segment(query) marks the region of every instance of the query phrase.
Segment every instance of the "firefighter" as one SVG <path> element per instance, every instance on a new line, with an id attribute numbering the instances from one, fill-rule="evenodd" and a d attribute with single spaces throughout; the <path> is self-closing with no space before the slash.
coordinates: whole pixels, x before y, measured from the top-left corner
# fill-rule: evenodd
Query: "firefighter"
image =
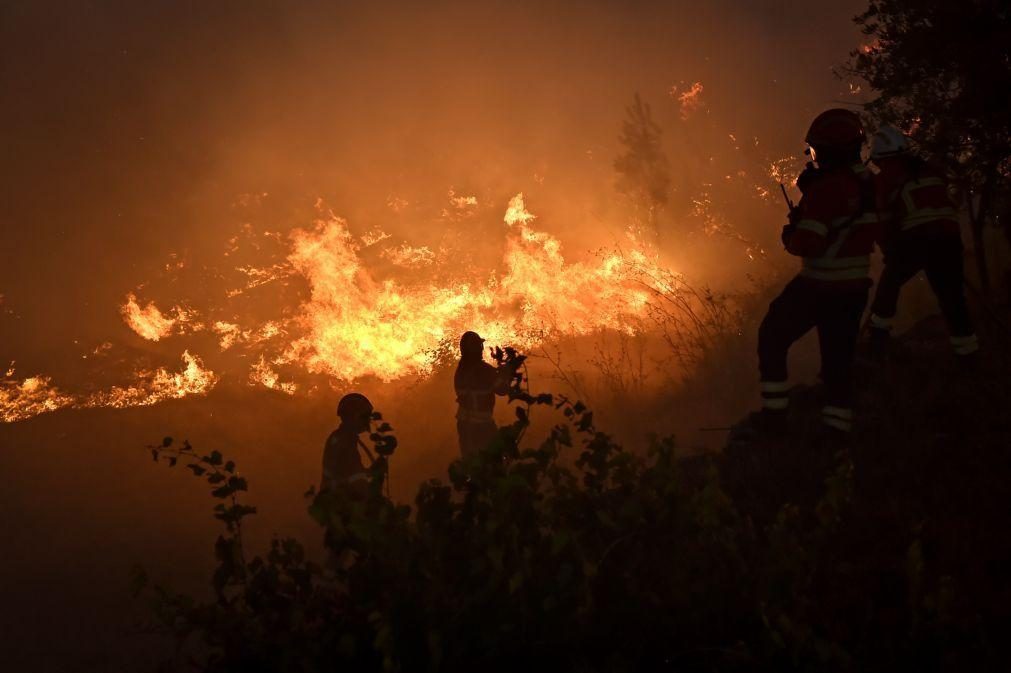
<path id="1" fill-rule="evenodd" d="M 979 348 L 964 293 L 963 248 L 956 211 L 943 174 L 910 152 L 907 138 L 899 129 L 885 125 L 872 137 L 871 160 L 880 171 L 876 177 L 878 198 L 884 226 L 882 245 L 885 263 L 871 308 L 870 327 L 870 354 L 878 360 L 888 354 L 892 326 L 902 286 L 923 269 L 948 325 L 951 344 L 956 355 L 964 362 L 970 362 Z"/>
<path id="2" fill-rule="evenodd" d="M 797 181 L 803 196 L 783 230 L 782 241 L 788 253 L 802 258 L 801 271 L 772 303 L 760 327 L 758 344 L 761 380 L 762 410 L 751 416 L 748 426 L 770 434 L 787 432 L 788 392 L 787 354 L 791 345 L 812 329 L 817 329 L 826 395 L 821 417 L 825 428 L 838 437 L 851 430 L 853 415 L 851 397 L 851 365 L 871 282 L 869 278 L 870 256 L 877 237 L 877 218 L 872 177 L 861 162 L 860 153 L 866 136 L 857 115 L 845 109 L 831 109 L 819 115 L 812 123 L 806 138 L 813 161 Z"/>
<path id="3" fill-rule="evenodd" d="M 454 376 L 454 384 L 458 406 L 456 418 L 461 455 L 465 457 L 472 455 L 489 445 L 496 436 L 497 428 L 493 418 L 495 395 L 506 395 L 515 369 L 511 367 L 496 368 L 483 360 L 483 339 L 474 331 L 466 331 L 460 339 L 461 358 Z"/>
<path id="4" fill-rule="evenodd" d="M 335 490 L 348 487 L 354 493 L 363 494 L 367 491 L 368 479 L 368 471 L 362 460 L 360 435 L 369 430 L 374 406 L 365 396 L 358 393 L 350 393 L 342 398 L 338 405 L 337 414 L 341 421 L 339 427 L 331 433 L 325 443 L 320 491 Z"/>

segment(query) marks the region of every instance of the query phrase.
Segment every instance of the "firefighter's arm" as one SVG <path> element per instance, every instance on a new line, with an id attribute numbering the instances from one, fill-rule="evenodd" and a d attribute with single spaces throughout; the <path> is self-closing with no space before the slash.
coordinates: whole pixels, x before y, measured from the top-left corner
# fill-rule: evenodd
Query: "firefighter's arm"
<path id="1" fill-rule="evenodd" d="M 819 212 L 819 200 L 816 189 L 812 186 L 798 205 L 796 220 L 788 230 L 784 230 L 782 239 L 786 250 L 792 255 L 804 257 L 818 256 L 824 253 L 827 245 L 830 218 L 823 213 Z"/>
<path id="2" fill-rule="evenodd" d="M 784 237 L 784 245 L 790 254 L 801 257 L 818 257 L 824 254 L 829 244 L 829 237 L 833 222 L 844 212 L 840 202 L 840 186 L 838 181 L 827 176 L 819 176 L 807 185 L 803 196 L 797 207 L 795 225 L 789 235 Z"/>

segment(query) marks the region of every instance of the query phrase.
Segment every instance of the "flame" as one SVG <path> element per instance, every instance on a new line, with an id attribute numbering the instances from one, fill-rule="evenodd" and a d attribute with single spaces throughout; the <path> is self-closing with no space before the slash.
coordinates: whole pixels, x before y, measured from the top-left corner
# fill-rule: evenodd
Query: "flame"
<path id="1" fill-rule="evenodd" d="M 242 347 L 253 359 L 245 378 L 249 384 L 293 394 L 302 387 L 282 378 L 278 370 L 321 374 L 346 383 L 369 376 L 385 381 L 430 374 L 440 360 L 452 351 L 461 332 L 475 329 L 491 342 L 528 349 L 555 337 L 587 334 L 606 329 L 630 333 L 648 315 L 650 295 L 665 272 L 633 237 L 629 251 L 605 250 L 584 261 L 567 260 L 560 239 L 533 226 L 538 217 L 527 209 L 522 192 L 510 199 L 504 213 L 505 247 L 498 269 L 440 268 L 429 276 L 418 273 L 381 276 L 391 270 L 434 266 L 436 257 L 430 248 L 404 244 L 379 250 L 370 247 L 390 237 L 378 229 L 364 236 L 353 236 L 345 221 L 320 208 L 321 216 L 312 227 L 291 231 L 283 261 L 259 267 L 231 266 L 248 281 L 237 293 L 280 277 L 305 279 L 307 287 L 295 307 L 286 307 L 279 318 L 251 323 L 234 313 L 228 318 L 212 307 L 206 310 L 207 323 L 199 322 L 197 311 L 178 305 L 164 313 L 151 301 L 143 307 L 132 292 L 121 310 L 127 323 L 139 336 L 153 341 L 206 329 L 216 335 L 221 351 Z M 17 382 L 10 373 L 0 384 L 0 420 L 11 422 L 61 408 L 131 407 L 208 393 L 219 379 L 197 356 L 184 351 L 182 370 L 144 369 L 133 373 L 130 383 L 88 393 L 67 393 L 43 375 Z M 375 270 L 364 265 L 364 253 L 392 262 Z M 460 208 L 475 208 L 468 196 Z"/>
<path id="2" fill-rule="evenodd" d="M 49 377 L 41 376 L 28 377 L 21 382 L 5 380 L 0 383 L 0 421 L 11 423 L 73 404 L 74 398 L 62 392 L 53 386 Z M 14 372 L 9 371 L 8 376 Z"/>
<path id="3" fill-rule="evenodd" d="M 297 389 L 297 385 L 293 382 L 282 382 L 277 372 L 270 365 L 262 354 L 259 359 L 251 368 L 250 371 L 249 380 L 251 384 L 258 384 L 270 389 L 279 391 L 290 395 L 295 393 Z"/>
<path id="4" fill-rule="evenodd" d="M 526 224 L 537 217 L 526 210 L 524 202 L 523 193 L 521 192 L 512 198 L 509 203 L 503 219 L 507 225 L 512 226 L 519 224 Z"/>
<path id="5" fill-rule="evenodd" d="M 142 308 L 138 303 L 137 298 L 133 293 L 128 293 L 126 302 L 121 308 L 121 313 L 128 326 L 142 338 L 152 341 L 157 341 L 171 334 L 176 321 L 164 315 L 152 301 Z"/>
<path id="6" fill-rule="evenodd" d="M 207 394 L 216 384 L 219 378 L 212 371 L 205 369 L 201 359 L 185 350 L 181 357 L 185 366 L 181 372 L 173 373 L 164 368 L 153 370 L 143 370 L 137 373 L 135 384 L 128 386 L 114 386 L 106 391 L 101 391 L 88 397 L 81 406 L 86 407 L 111 407 L 120 408 L 138 406 L 146 406 L 172 399 L 178 399 L 191 395 Z"/>
<path id="7" fill-rule="evenodd" d="M 181 356 L 184 364 L 182 371 L 173 373 L 162 367 L 152 370 L 142 370 L 136 373 L 132 385 L 114 386 L 108 389 L 88 394 L 72 394 L 64 392 L 52 384 L 51 378 L 44 376 L 29 377 L 20 382 L 8 379 L 14 372 L 9 370 L 7 379 L 0 381 L 0 421 L 9 423 L 64 408 L 80 409 L 102 407 L 120 408 L 152 405 L 167 400 L 206 394 L 216 385 L 218 378 L 213 372 L 204 368 L 201 359 L 185 350 Z"/>
<path id="8" fill-rule="evenodd" d="M 433 264 L 435 260 L 435 255 L 433 251 L 426 246 L 414 247 L 405 243 L 398 246 L 385 249 L 380 255 L 389 260 L 392 264 L 406 268 L 417 268 Z"/>
<path id="9" fill-rule="evenodd" d="M 348 381 L 371 375 L 385 381 L 430 373 L 439 357 L 466 329 L 474 329 L 493 342 L 529 346 L 557 333 L 583 334 L 605 328 L 629 330 L 627 317 L 645 315 L 649 292 L 634 282 L 637 268 L 651 264 L 643 252 L 601 254 L 595 262 L 567 263 L 559 239 L 527 226 L 537 217 L 527 210 L 521 193 L 511 199 L 503 219 L 509 227 L 502 276 L 470 277 L 438 286 L 433 284 L 407 285 L 392 279 L 379 280 L 363 266 L 358 255 L 359 248 L 343 219 L 332 217 L 318 221 L 313 229 L 292 232 L 293 249 L 288 259 L 293 269 L 308 280 L 311 298 L 301 306 L 297 322 L 304 335 L 293 342 L 280 360 L 299 364 L 309 371 Z"/>

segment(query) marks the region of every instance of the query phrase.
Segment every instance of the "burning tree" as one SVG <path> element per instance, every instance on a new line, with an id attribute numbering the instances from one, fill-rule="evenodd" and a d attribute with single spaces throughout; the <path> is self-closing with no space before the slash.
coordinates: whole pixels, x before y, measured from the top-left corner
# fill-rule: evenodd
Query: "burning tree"
<path id="1" fill-rule="evenodd" d="M 865 108 L 877 121 L 893 124 L 905 130 L 932 159 L 944 164 L 958 185 L 970 195 L 970 217 L 979 276 L 985 291 L 990 284 L 982 231 L 989 217 L 994 217 L 1002 195 L 1006 196 L 1011 175 L 1011 12 L 1002 0 L 978 0 L 956 3 L 942 1 L 872 0 L 867 10 L 854 19 L 870 39 L 868 44 L 853 52 L 847 69 L 867 81 L 879 95 Z"/>
<path id="2" fill-rule="evenodd" d="M 614 162 L 614 166 L 619 175 L 617 189 L 630 198 L 638 211 L 646 214 L 645 218 L 649 231 L 655 236 L 657 218 L 660 210 L 668 203 L 670 191 L 670 174 L 669 163 L 661 144 L 662 128 L 653 120 L 650 107 L 636 93 L 633 104 L 629 106 L 619 139 L 624 149 Z"/>

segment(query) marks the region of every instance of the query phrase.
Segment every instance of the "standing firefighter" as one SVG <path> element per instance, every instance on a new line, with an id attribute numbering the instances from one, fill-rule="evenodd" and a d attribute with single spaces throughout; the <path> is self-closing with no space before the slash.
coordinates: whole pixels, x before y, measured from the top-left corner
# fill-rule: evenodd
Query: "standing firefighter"
<path id="1" fill-rule="evenodd" d="M 893 320 L 902 286 L 919 272 L 924 271 L 948 325 L 951 343 L 956 355 L 964 360 L 978 351 L 978 345 L 964 295 L 963 250 L 956 210 L 942 173 L 909 152 L 908 142 L 901 130 L 884 125 L 873 137 L 871 145 L 871 160 L 881 170 L 877 176 L 877 190 L 885 228 L 882 244 L 885 264 L 872 305 L 871 324 L 871 355 L 879 358 L 887 354 Z"/>
<path id="2" fill-rule="evenodd" d="M 460 341 L 461 358 L 454 376 L 454 385 L 458 404 L 457 425 L 461 454 L 465 457 L 472 455 L 489 445 L 495 439 L 497 428 L 493 416 L 496 395 L 506 395 L 515 369 L 508 367 L 495 368 L 483 360 L 483 340 L 476 332 L 468 331 L 463 334 Z"/>
<path id="3" fill-rule="evenodd" d="M 369 430 L 374 406 L 366 397 L 358 393 L 350 393 L 342 398 L 338 404 L 337 413 L 341 421 L 339 427 L 329 435 L 324 448 L 321 491 L 335 491 L 345 487 L 355 493 L 364 494 L 367 490 L 369 475 L 360 453 L 361 442 L 360 435 Z"/>
<path id="4" fill-rule="evenodd" d="M 865 136 L 859 117 L 846 109 L 831 109 L 815 118 L 805 138 L 817 167 L 811 163 L 797 181 L 803 196 L 783 230 L 782 239 L 787 252 L 802 258 L 802 270 L 771 304 L 759 330 L 759 353 L 763 409 L 750 419 L 763 433 L 786 433 L 788 407 L 787 356 L 790 346 L 813 328 L 817 330 L 820 345 L 822 378 L 827 392 L 821 418 L 828 429 L 844 433 L 850 431 L 853 417 L 851 398 L 851 366 L 870 284 L 869 276 L 870 256 L 878 233 L 873 180 L 859 159 Z"/>

